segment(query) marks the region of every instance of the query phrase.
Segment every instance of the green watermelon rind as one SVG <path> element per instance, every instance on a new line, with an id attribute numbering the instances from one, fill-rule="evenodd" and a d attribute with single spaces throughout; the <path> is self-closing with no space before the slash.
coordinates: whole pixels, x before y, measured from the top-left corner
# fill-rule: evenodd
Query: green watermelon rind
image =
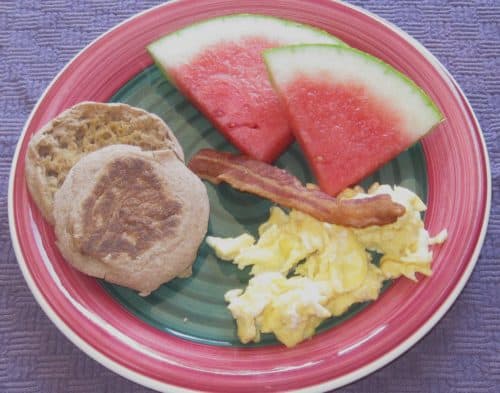
<path id="1" fill-rule="evenodd" d="M 303 28 L 315 32 L 332 40 L 339 42 L 335 45 L 342 46 L 348 46 L 346 43 L 326 31 L 316 27 L 306 24 L 286 19 L 262 14 L 241 13 L 237 14 L 233 14 L 205 19 L 193 23 L 159 38 L 151 43 L 146 47 L 149 53 L 154 57 L 153 52 L 154 47 L 163 43 L 173 36 L 178 36 L 187 31 L 198 27 L 205 24 L 209 24 L 215 21 L 243 18 L 258 19 L 267 19 L 287 26 L 291 26 L 299 28 Z"/>
<path id="2" fill-rule="evenodd" d="M 310 31 L 313 31 L 319 35 L 332 40 L 333 41 L 339 41 L 334 45 L 341 46 L 349 46 L 338 38 L 319 28 L 305 24 L 289 20 L 268 15 L 245 13 L 240 13 L 205 19 L 194 23 L 159 38 L 146 46 L 146 49 L 153 59 L 155 64 L 161 71 L 168 81 L 175 86 L 175 82 L 161 63 L 159 56 L 155 52 L 155 48 L 160 48 L 173 36 L 179 36 L 189 30 L 195 29 L 199 26 L 212 23 L 215 21 L 226 20 L 238 18 L 266 19 L 283 25 L 306 29 Z M 260 30 L 255 33 L 262 33 Z"/>
<path id="3" fill-rule="evenodd" d="M 225 20 L 237 18 L 266 19 L 287 25 L 302 28 L 316 32 L 329 38 L 333 38 L 334 41 L 338 41 L 339 46 L 348 46 L 346 43 L 324 30 L 314 26 L 290 20 L 269 15 L 246 13 L 239 13 L 237 14 L 233 14 L 209 18 L 195 22 L 172 32 L 154 41 L 146 47 L 148 48 L 156 43 L 159 43 L 171 36 L 176 35 L 180 35 L 189 29 L 195 28 L 201 25 L 210 23 L 217 20 Z"/>
<path id="4" fill-rule="evenodd" d="M 279 123 L 259 130 L 255 144 L 242 143 L 246 135 L 253 135 L 252 130 L 236 134 L 227 123 L 222 124 L 208 106 L 213 98 L 209 97 L 207 102 L 199 96 L 193 85 L 206 79 L 211 76 L 207 70 L 197 75 L 198 81 L 183 77 L 196 70 L 189 65 L 197 62 L 203 54 L 210 54 L 210 61 L 218 63 L 218 50 L 224 51 L 224 45 L 238 45 L 243 52 L 247 44 L 252 46 L 253 42 L 247 39 L 267 42 L 271 45 L 287 45 L 303 43 L 324 43 L 346 45 L 342 41 L 323 30 L 304 24 L 271 16 L 258 14 L 241 13 L 206 19 L 187 26 L 166 35 L 152 42 L 146 47 L 156 66 L 162 73 L 168 82 L 179 90 L 193 106 L 203 113 L 207 120 L 238 148 L 250 156 L 267 161 L 274 161 L 293 139 L 289 127 L 286 131 L 285 114 L 281 115 Z M 261 55 L 255 52 L 249 64 L 241 64 L 243 69 L 257 65 L 259 70 L 257 78 L 268 86 L 264 90 L 266 95 L 276 95 L 273 99 L 275 103 L 270 110 L 273 114 L 278 108 L 277 95 L 272 91 Z M 261 116 L 264 125 L 273 121 L 264 108 L 262 112 L 256 114 L 258 123 Z M 273 132 L 276 125 L 277 129 L 273 140 L 267 141 L 266 131 Z M 232 106 L 228 116 L 237 117 L 241 115 Z M 234 74 L 239 73 L 239 66 L 234 66 Z M 230 68 L 227 72 L 228 76 L 234 76 Z M 237 64 L 239 57 L 231 56 Z"/>
<path id="5" fill-rule="evenodd" d="M 264 62 L 266 66 L 271 83 L 275 90 L 279 91 L 277 84 L 275 80 L 271 69 L 269 57 L 274 53 L 290 51 L 293 52 L 305 48 L 311 48 L 315 47 L 320 48 L 328 48 L 335 49 L 339 51 L 347 51 L 359 54 L 359 55 L 372 62 L 376 63 L 384 68 L 386 72 L 401 79 L 406 84 L 410 85 L 413 90 L 416 91 L 422 100 L 434 113 L 436 117 L 436 125 L 427 131 L 429 132 L 444 120 L 444 116 L 438 107 L 425 91 L 406 75 L 382 60 L 358 49 L 341 45 L 319 44 L 300 44 L 298 45 L 289 45 L 265 50 L 263 53 Z"/>

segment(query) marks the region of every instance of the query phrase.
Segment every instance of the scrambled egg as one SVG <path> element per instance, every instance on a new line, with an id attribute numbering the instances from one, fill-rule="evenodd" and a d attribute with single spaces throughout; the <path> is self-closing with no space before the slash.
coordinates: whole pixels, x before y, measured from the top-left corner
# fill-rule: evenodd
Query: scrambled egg
<path id="1" fill-rule="evenodd" d="M 404 206 L 406 210 L 404 215 L 398 219 L 395 223 L 383 226 L 373 226 L 366 228 L 353 230 L 356 236 L 366 249 L 377 252 L 383 255 L 380 262 L 380 267 L 387 278 L 396 278 L 403 275 L 412 280 L 416 280 L 415 273 L 419 272 L 427 276 L 431 274 L 432 251 L 429 250 L 429 245 L 445 242 L 447 235 L 446 230 L 441 231 L 436 237 L 431 238 L 425 228 L 420 213 L 426 210 L 426 206 L 417 195 L 405 188 L 396 186 L 392 189 L 387 185 L 373 187 L 365 194 L 357 194 L 354 198 L 366 197 L 381 194 L 389 194 L 393 200 Z"/>
<path id="2" fill-rule="evenodd" d="M 385 279 L 384 275 L 378 267 L 372 264 L 369 264 L 367 274 L 365 279 L 359 287 L 353 290 L 331 297 L 326 306 L 333 316 L 339 316 L 348 310 L 353 304 L 377 299 L 379 295 L 383 282 Z"/>
<path id="3" fill-rule="evenodd" d="M 319 221 L 308 215 L 292 209 L 289 214 L 277 207 L 271 207 L 269 219 L 258 228 L 259 240 L 246 233 L 234 238 L 207 237 L 207 241 L 220 259 L 232 262 L 242 269 L 250 265 L 252 277 L 245 289 L 234 289 L 226 292 L 225 299 L 229 304 L 228 308 L 236 320 L 239 338 L 244 343 L 260 341 L 261 333 L 272 333 L 289 348 L 312 336 L 320 323 L 327 318 L 340 315 L 356 303 L 377 299 L 384 280 L 404 276 L 416 280 L 416 272 L 431 275 L 432 251 L 428 250 L 430 245 L 444 242 L 447 234 L 443 231 L 435 237 L 430 237 L 424 227 L 420 214 L 426 207 L 416 194 L 404 188 L 374 185 L 366 193 L 357 189 L 348 189 L 340 198 L 364 198 L 378 194 L 389 194 L 393 200 L 405 206 L 405 214 L 393 224 L 356 229 L 343 227 Z M 368 250 L 382 254 L 379 267 L 373 264 Z"/>
<path id="4" fill-rule="evenodd" d="M 279 340 L 288 346 L 293 346 L 306 338 L 311 337 L 322 320 L 331 316 L 331 312 L 324 306 L 331 295 L 331 290 L 326 283 L 316 282 L 306 277 L 295 276 L 288 279 L 279 272 L 265 272 L 254 277 L 250 280 L 245 292 L 241 289 L 235 289 L 227 292 L 224 299 L 229 302 L 229 308 L 237 322 L 239 339 L 244 343 L 252 341 L 259 342 L 261 333 L 274 333 Z"/>

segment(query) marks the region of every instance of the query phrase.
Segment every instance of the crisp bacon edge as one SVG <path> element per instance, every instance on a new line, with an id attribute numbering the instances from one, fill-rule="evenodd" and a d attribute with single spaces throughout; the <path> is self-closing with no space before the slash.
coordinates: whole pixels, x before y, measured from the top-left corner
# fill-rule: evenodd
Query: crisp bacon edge
<path id="1" fill-rule="evenodd" d="M 251 193 L 270 200 L 282 206 L 302 211 L 322 221 L 339 225 L 360 228 L 375 225 L 385 225 L 396 221 L 406 211 L 403 206 L 393 201 L 389 195 L 379 195 L 367 198 L 355 199 L 338 199 L 317 189 L 304 187 L 298 178 L 284 170 L 266 163 L 252 159 L 246 156 L 209 149 L 202 149 L 190 160 L 188 167 L 201 178 L 216 184 L 224 182 L 241 191 Z"/>

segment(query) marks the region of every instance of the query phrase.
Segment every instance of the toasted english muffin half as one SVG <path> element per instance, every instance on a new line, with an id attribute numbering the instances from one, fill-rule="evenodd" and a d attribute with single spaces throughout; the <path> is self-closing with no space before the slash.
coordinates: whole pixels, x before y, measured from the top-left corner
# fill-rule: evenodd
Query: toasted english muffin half
<path id="1" fill-rule="evenodd" d="M 84 155 L 111 144 L 126 144 L 139 146 L 142 150 L 149 151 L 171 149 L 179 160 L 184 161 L 182 148 L 173 133 L 161 118 L 144 110 L 119 103 L 82 102 L 63 112 L 35 133 L 29 143 L 25 165 L 25 171 L 28 188 L 33 199 L 47 221 L 54 224 L 53 209 L 53 201 L 55 192 L 59 189 L 72 166 Z"/>
<path id="2" fill-rule="evenodd" d="M 85 155 L 73 166 L 59 190 L 55 193 L 54 208 L 56 243 L 65 259 L 78 270 L 89 275 L 136 290 L 144 296 L 175 277 L 190 275 L 192 265 L 196 258 L 198 249 L 207 231 L 209 212 L 209 203 L 206 188 L 199 178 L 191 172 L 172 150 L 144 151 L 137 147 L 128 145 L 112 145 Z"/>

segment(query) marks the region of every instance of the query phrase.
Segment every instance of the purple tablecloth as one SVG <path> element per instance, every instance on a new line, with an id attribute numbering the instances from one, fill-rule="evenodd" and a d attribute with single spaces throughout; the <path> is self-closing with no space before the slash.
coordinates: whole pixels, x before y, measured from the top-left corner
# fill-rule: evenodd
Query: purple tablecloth
<path id="1" fill-rule="evenodd" d="M 488 233 L 479 261 L 469 282 L 455 304 L 438 325 L 422 340 L 404 355 L 381 370 L 339 391 L 346 392 L 491 392 L 500 392 L 500 159 L 500 0 L 473 1 L 465 0 L 435 1 L 356 0 L 355 3 L 391 21 L 418 39 L 445 65 L 464 90 L 481 124 L 490 154 L 493 188 L 492 210 Z M 7 189 L 10 165 L 17 141 L 27 117 L 45 88 L 60 69 L 84 46 L 103 32 L 137 12 L 162 2 L 158 0 L 39 0 L 0 0 L 0 284 L 0 392 L 144 392 L 148 390 L 111 372 L 87 356 L 65 338 L 48 319 L 34 300 L 19 270 L 9 236 L 7 212 Z"/>

